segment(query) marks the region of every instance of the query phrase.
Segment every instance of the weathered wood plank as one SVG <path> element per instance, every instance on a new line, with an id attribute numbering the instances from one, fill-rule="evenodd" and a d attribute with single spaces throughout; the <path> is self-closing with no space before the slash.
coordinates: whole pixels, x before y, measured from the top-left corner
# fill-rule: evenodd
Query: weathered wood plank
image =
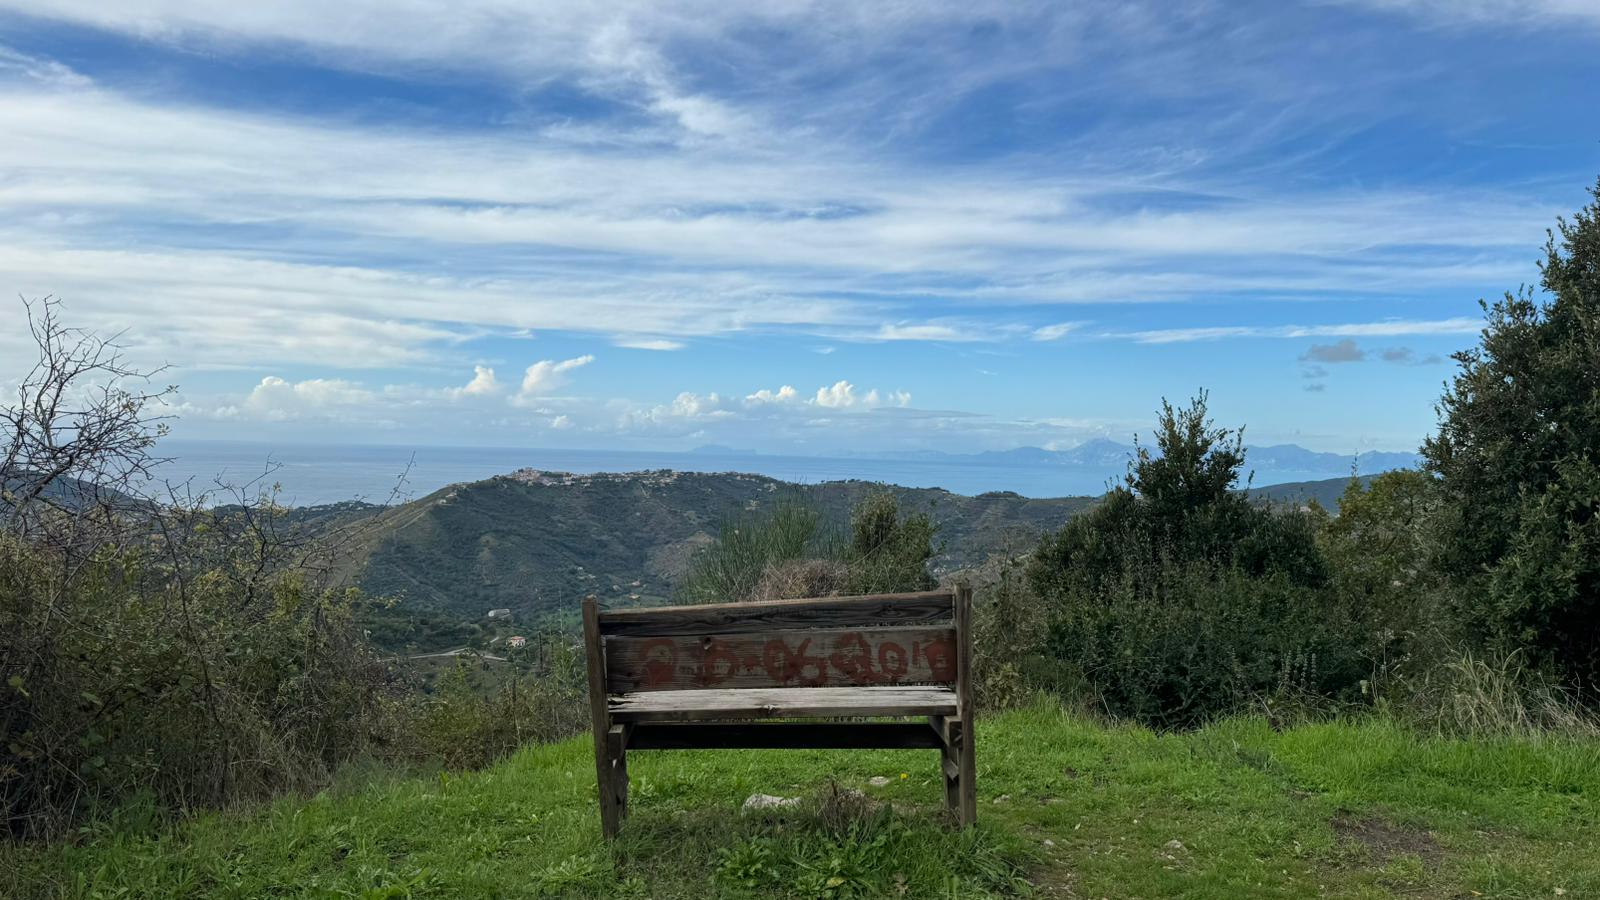
<path id="1" fill-rule="evenodd" d="M 972 687 L 973 658 L 971 625 L 972 593 L 970 586 L 962 585 L 957 588 L 955 603 L 955 625 L 958 636 L 958 663 L 955 690 L 957 695 L 961 725 L 958 746 L 959 777 L 957 786 L 959 810 L 958 820 L 962 828 L 970 827 L 976 824 L 976 776 L 975 751 L 976 739 L 974 725 L 976 712 Z"/>
<path id="2" fill-rule="evenodd" d="M 600 628 L 605 635 L 664 636 L 766 632 L 798 628 L 859 627 L 878 625 L 921 625 L 950 623 L 954 615 L 954 600 L 951 591 L 926 592 L 803 599 L 607 611 L 600 614 Z"/>
<path id="3" fill-rule="evenodd" d="M 627 724 L 617 724 L 610 728 L 607 735 L 607 751 L 611 765 L 611 774 L 613 785 L 613 801 L 616 805 L 616 817 L 619 822 L 626 819 L 628 812 L 628 795 L 629 785 L 626 758 L 626 748 L 634 726 Z"/>
<path id="4" fill-rule="evenodd" d="M 630 750 L 719 749 L 931 749 L 943 746 L 939 737 L 928 725 L 917 723 L 859 722 L 851 723 L 765 723 L 639 724 L 628 744 Z"/>
<path id="5" fill-rule="evenodd" d="M 814 717 L 954 715 L 957 707 L 955 691 L 943 686 L 897 686 L 889 687 L 721 689 L 643 692 L 610 697 L 609 708 L 611 721 L 654 722 Z"/>
<path id="6" fill-rule="evenodd" d="M 952 628 L 888 627 L 688 636 L 612 637 L 605 639 L 607 686 L 612 694 L 711 688 L 834 687 L 955 682 L 957 664 L 956 634 Z"/>
<path id="7" fill-rule="evenodd" d="M 605 676 L 604 647 L 602 643 L 598 620 L 599 613 L 597 597 L 590 595 L 584 599 L 582 608 L 586 651 L 587 681 L 596 766 L 598 797 L 601 813 L 603 835 L 607 838 L 616 836 L 620 823 L 613 764 L 608 747 L 608 736 L 611 726 L 609 717 Z"/>

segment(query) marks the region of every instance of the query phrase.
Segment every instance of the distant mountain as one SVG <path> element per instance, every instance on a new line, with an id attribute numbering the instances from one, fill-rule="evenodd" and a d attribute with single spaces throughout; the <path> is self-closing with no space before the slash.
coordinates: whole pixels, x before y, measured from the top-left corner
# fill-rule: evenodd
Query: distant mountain
<path id="1" fill-rule="evenodd" d="M 835 481 L 804 485 L 751 474 L 659 471 L 618 474 L 574 475 L 533 470 L 447 488 L 419 500 L 389 508 L 353 503 L 291 510 L 292 517 L 315 528 L 360 525 L 346 561 L 348 577 L 372 595 L 399 597 L 404 608 L 461 621 L 479 620 L 490 608 L 510 608 L 521 621 L 552 618 L 571 623 L 580 599 L 591 592 L 616 605 L 659 603 L 671 597 L 694 552 L 709 543 L 722 522 L 793 498 L 819 509 L 827 524 L 843 528 L 855 503 L 872 490 L 891 490 L 906 511 L 929 513 L 939 527 L 935 574 L 979 566 L 995 554 L 1029 552 L 1041 536 L 1097 502 L 1089 496 L 1033 500 L 1008 491 L 966 496 L 935 488 L 909 488 L 859 481 Z M 1348 476 L 1251 489 L 1253 499 L 1298 505 L 1314 498 L 1332 511 L 1349 482 Z M 1106 441 L 1086 452 L 1106 455 L 1123 448 Z"/>
<path id="2" fill-rule="evenodd" d="M 1109 479 L 1119 477 L 1136 452 L 1134 446 L 1103 438 L 1096 438 L 1072 448 L 1057 450 L 1034 447 L 1023 447 L 966 454 L 955 454 L 936 451 L 913 451 L 871 455 L 885 458 L 999 466 L 1101 468 Z M 1417 453 L 1372 451 L 1346 454 L 1314 451 L 1292 444 L 1246 446 L 1246 469 L 1272 481 L 1283 481 L 1287 477 L 1321 476 L 1334 477 L 1350 474 L 1353 469 L 1361 474 L 1375 474 L 1398 468 L 1414 467 L 1421 461 Z"/>
<path id="3" fill-rule="evenodd" d="M 359 524 L 361 536 L 347 562 L 349 577 L 371 594 L 399 597 L 406 606 L 472 620 L 493 608 L 509 608 L 520 618 L 570 617 L 588 592 L 619 604 L 659 602 L 671 596 L 694 551 L 708 543 L 722 521 L 794 497 L 816 507 L 831 525 L 846 526 L 852 506 L 870 490 L 892 490 L 906 511 L 927 511 L 939 525 L 936 572 L 973 566 L 998 551 L 1030 549 L 1039 536 L 1095 502 L 1089 497 L 1030 499 L 1006 491 L 965 497 L 939 489 L 905 488 L 858 481 L 798 485 L 750 474 L 710 474 L 664 471 L 580 476 L 527 470 L 513 475 L 453 486 L 402 506 L 385 509 L 349 504 L 337 510 L 317 506 L 294 511 L 296 518 L 319 527 Z"/>
<path id="4" fill-rule="evenodd" d="M 1376 474 L 1394 469 L 1415 467 L 1421 461 L 1417 453 L 1370 451 L 1347 454 L 1311 451 L 1293 444 L 1278 445 L 1247 447 L 1246 466 L 1253 469 L 1292 472 L 1301 471 L 1308 472 L 1336 470 L 1348 475 L 1353 469 L 1360 474 Z"/>
<path id="5" fill-rule="evenodd" d="M 1264 487 L 1253 488 L 1248 492 L 1252 498 L 1258 500 L 1300 506 L 1314 500 L 1330 512 L 1338 512 L 1339 502 L 1352 480 L 1349 476 L 1311 481 L 1283 483 Z M 1375 475 L 1361 475 L 1358 479 L 1364 485 L 1370 485 Z"/>

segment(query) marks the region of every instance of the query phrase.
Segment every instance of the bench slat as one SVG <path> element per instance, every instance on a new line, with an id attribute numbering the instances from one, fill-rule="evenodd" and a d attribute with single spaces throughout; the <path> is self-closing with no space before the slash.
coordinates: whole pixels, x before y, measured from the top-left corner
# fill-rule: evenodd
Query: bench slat
<path id="1" fill-rule="evenodd" d="M 623 636 L 605 638 L 607 686 L 610 693 L 717 688 L 832 687 L 955 682 L 957 641 L 953 628 L 889 627 L 871 628 L 800 630 L 745 634 L 637 637 Z"/>
<path id="2" fill-rule="evenodd" d="M 607 611 L 599 614 L 600 631 L 606 635 L 646 636 L 669 636 L 767 632 L 798 628 L 857 627 L 876 625 L 920 625 L 950 623 L 954 616 L 954 595 L 949 591 L 926 592 L 667 607 Z"/>
<path id="3" fill-rule="evenodd" d="M 669 724 L 645 724 L 636 726 L 627 749 L 646 750 L 713 749 L 935 749 L 943 746 L 941 739 L 928 725 L 919 723 L 861 722 L 839 723 L 744 722 L 739 723 Z"/>
<path id="4" fill-rule="evenodd" d="M 612 721 L 696 721 L 812 717 L 954 715 L 958 704 L 954 690 L 941 686 L 900 686 L 894 687 L 720 689 L 646 692 L 613 696 L 608 703 Z"/>

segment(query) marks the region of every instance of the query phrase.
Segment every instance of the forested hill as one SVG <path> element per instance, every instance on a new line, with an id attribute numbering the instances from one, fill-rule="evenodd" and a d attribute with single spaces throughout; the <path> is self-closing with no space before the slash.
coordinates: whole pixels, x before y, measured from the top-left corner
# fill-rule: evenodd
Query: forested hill
<path id="1" fill-rule="evenodd" d="M 756 474 L 659 472 L 578 476 L 524 473 L 453 486 L 380 514 L 376 507 L 319 507 L 297 511 L 296 516 L 325 522 L 378 517 L 349 560 L 355 581 L 370 594 L 397 596 L 405 606 L 478 620 L 491 608 L 509 608 L 524 620 L 573 610 L 589 591 L 615 601 L 655 602 L 670 596 L 692 552 L 709 542 L 722 523 L 790 499 L 817 507 L 828 525 L 845 526 L 852 505 L 871 490 L 890 489 L 906 511 L 927 511 L 939 525 L 937 567 L 943 571 L 976 563 L 1001 550 L 1029 550 L 1039 535 L 1093 502 L 1089 497 L 1031 499 L 1007 492 L 964 497 L 939 489 L 888 487 L 858 480 L 798 486 Z"/>
<path id="2" fill-rule="evenodd" d="M 363 538 L 351 545 L 346 563 L 354 581 L 372 595 L 396 597 L 406 609 L 434 611 L 454 620 L 478 620 L 490 609 L 509 608 L 524 622 L 551 614 L 571 615 L 584 594 L 592 592 L 615 602 L 660 602 L 671 595 L 693 551 L 709 542 L 722 523 L 791 499 L 818 508 L 828 526 L 845 527 L 851 507 L 870 490 L 890 490 L 908 512 L 928 512 L 938 525 L 936 574 L 975 565 L 1002 551 L 1028 552 L 1040 536 L 1096 501 L 1089 497 L 1034 499 L 1003 491 L 966 497 L 940 489 L 905 488 L 854 480 L 800 485 L 752 474 L 656 472 L 580 476 L 529 472 L 452 486 L 393 509 L 349 503 L 295 510 L 296 518 L 323 526 L 364 520 Z M 1347 478 L 1255 489 L 1253 496 L 1296 504 L 1314 497 L 1331 509 Z"/>

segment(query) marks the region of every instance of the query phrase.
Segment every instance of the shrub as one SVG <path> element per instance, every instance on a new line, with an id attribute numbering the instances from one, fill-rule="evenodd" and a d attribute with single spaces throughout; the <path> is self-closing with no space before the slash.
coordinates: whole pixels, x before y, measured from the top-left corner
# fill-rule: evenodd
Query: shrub
<path id="1" fill-rule="evenodd" d="M 1240 432 L 1215 428 L 1207 418 L 1203 391 L 1188 408 L 1176 410 L 1164 402 L 1157 434 L 1159 454 L 1140 446 L 1124 485 L 1111 491 L 1101 503 L 1043 540 L 1028 567 L 1028 582 L 1049 610 L 1051 653 L 1077 670 L 1110 711 L 1161 726 L 1188 726 L 1237 706 L 1256 695 L 1289 686 L 1321 692 L 1350 691 L 1359 682 L 1361 670 L 1351 636 L 1325 622 L 1327 565 L 1316 545 L 1314 517 L 1297 510 L 1279 510 L 1253 504 L 1235 489 L 1244 459 Z"/>
<path id="2" fill-rule="evenodd" d="M 1353 479 L 1339 501 L 1338 516 L 1323 516 L 1317 543 L 1329 561 L 1330 581 L 1325 614 L 1355 639 L 1366 671 L 1366 693 L 1369 699 L 1382 698 L 1399 679 L 1423 675 L 1432 667 L 1450 661 L 1440 654 L 1456 643 L 1459 630 L 1450 613 L 1436 562 L 1439 552 L 1436 523 L 1440 499 L 1435 478 L 1417 470 L 1395 470 L 1367 480 Z"/>
<path id="3" fill-rule="evenodd" d="M 819 511 L 797 498 L 782 500 L 768 511 L 743 515 L 723 524 L 716 539 L 695 555 L 675 598 L 682 603 L 709 603 L 853 593 L 912 591 L 930 589 L 936 584 L 926 568 L 934 553 L 932 542 L 935 526 L 926 514 L 901 515 L 895 496 L 884 491 L 867 495 L 852 509 L 849 538 L 844 540 L 825 524 Z"/>
<path id="4" fill-rule="evenodd" d="M 567 635 L 550 631 L 532 640 L 526 649 L 511 652 L 512 674 L 503 683 L 487 691 L 469 676 L 475 661 L 469 656 L 458 657 L 449 671 L 439 678 L 430 694 L 411 693 L 399 705 L 391 731 L 393 743 L 384 750 L 388 756 L 410 763 L 438 764 L 449 770 L 480 768 L 501 759 L 527 743 L 557 741 L 583 731 L 589 725 L 583 652 Z"/>
<path id="5" fill-rule="evenodd" d="M 6 683 L 0 686 L 0 730 L 8 761 L 0 770 L 0 810 L 14 833 L 48 832 L 99 806 L 142 792 L 171 807 L 213 805 L 319 784 L 338 763 L 366 748 L 383 700 L 385 675 L 350 620 L 353 593 L 310 589 L 295 573 L 283 572 L 252 577 L 232 566 L 165 562 L 141 551 L 105 549 L 65 578 L 56 558 L 0 534 L 0 649 L 6 660 Z"/>
<path id="6" fill-rule="evenodd" d="M 724 523 L 712 543 L 695 554 L 686 575 L 677 592 L 678 602 L 691 604 L 740 601 L 759 598 L 770 572 L 794 561 L 819 558 L 832 558 L 837 554 L 836 543 L 823 527 L 818 511 L 795 499 L 785 499 L 766 512 L 740 515 Z"/>
<path id="7" fill-rule="evenodd" d="M 877 491 L 866 496 L 853 509 L 851 519 L 851 538 L 846 559 L 848 573 L 845 585 L 848 593 L 869 593 L 926 590 L 936 585 L 926 568 L 934 553 L 933 540 L 936 529 L 930 517 L 923 512 L 902 516 L 894 495 L 886 491 Z"/>

